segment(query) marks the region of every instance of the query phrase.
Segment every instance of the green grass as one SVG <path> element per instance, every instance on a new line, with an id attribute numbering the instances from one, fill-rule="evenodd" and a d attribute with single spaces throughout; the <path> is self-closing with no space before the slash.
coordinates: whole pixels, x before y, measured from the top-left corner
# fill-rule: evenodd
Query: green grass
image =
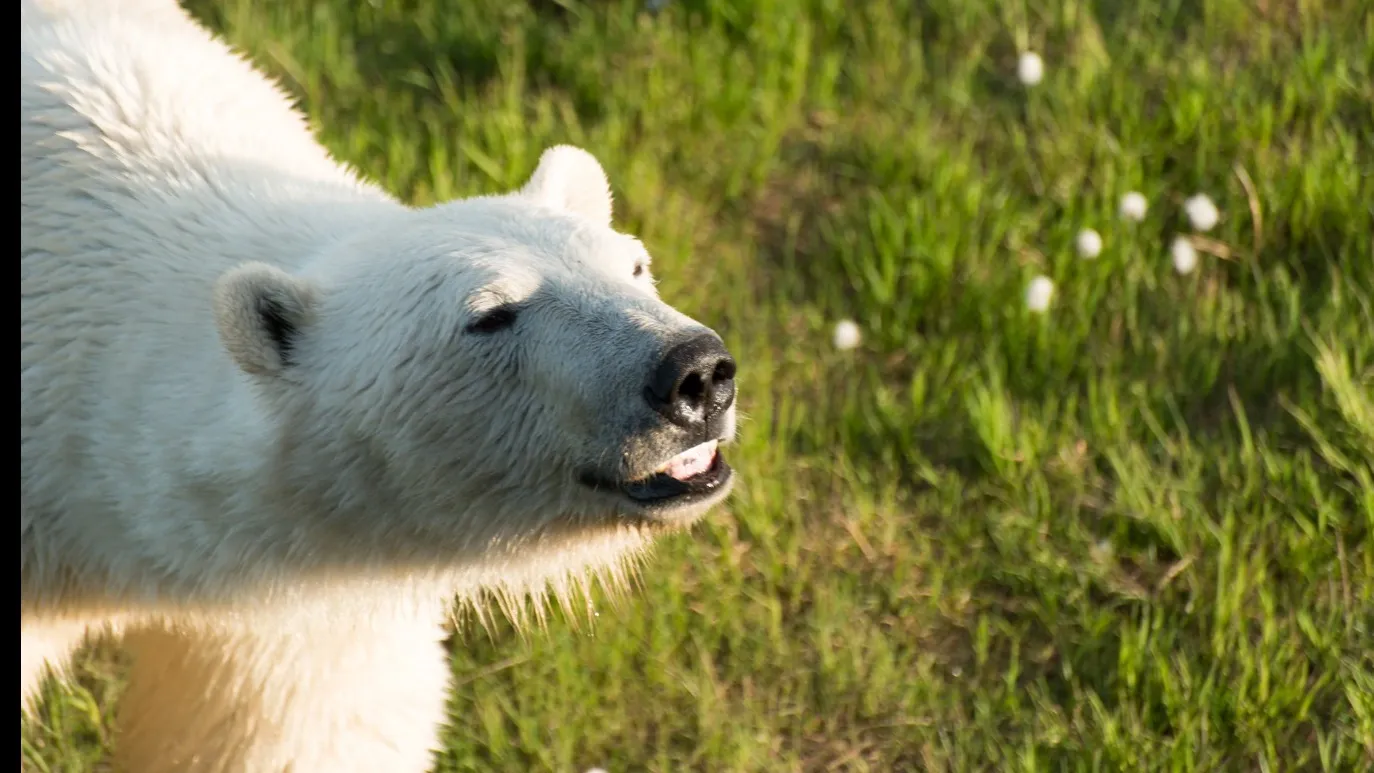
<path id="1" fill-rule="evenodd" d="M 524 181 L 544 146 L 565 141 L 591 149 L 609 169 L 621 226 L 647 241 L 666 299 L 720 330 L 741 360 L 742 438 L 733 456 L 744 477 L 732 502 L 692 534 L 663 544 L 634 593 L 581 623 L 556 613 L 545 631 L 463 630 L 452 644 L 457 687 L 438 771 L 608 771 L 1357 770 L 1374 766 L 1374 17 L 1364 0 L 1015 1 L 692 0 L 651 15 L 639 3 L 583 0 L 305 3 L 198 0 L 192 8 L 298 94 L 333 151 L 414 203 L 508 189 Z M 47 687 L 51 701 L 22 734 L 31 770 L 92 770 L 111 738 L 120 662 L 104 649 L 82 660 L 75 685 Z M 1168 242 L 1187 227 L 1181 200 L 1207 191 L 1223 211 L 1215 249 L 1186 277 L 1172 271 Z M 1046 80 L 1028 91 L 1015 80 L 1016 53 L 1026 47 L 1044 54 Z M 1048 314 L 1026 312 L 1023 290 L 1036 273 L 1057 283 Z M 1132 226 L 1115 215 L 1120 194 L 1135 188 L 1151 199 L 1148 219 Z M 1096 262 L 1076 258 L 1072 239 L 1083 226 L 1100 230 L 1106 247 Z M 830 330 L 847 316 L 864 328 L 859 350 L 834 351 Z"/>

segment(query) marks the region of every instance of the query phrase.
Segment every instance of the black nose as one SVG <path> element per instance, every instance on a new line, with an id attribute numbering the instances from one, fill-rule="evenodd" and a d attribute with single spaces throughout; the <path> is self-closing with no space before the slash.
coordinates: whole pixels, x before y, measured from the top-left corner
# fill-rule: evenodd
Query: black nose
<path id="1" fill-rule="evenodd" d="M 706 332 L 671 348 L 654 370 L 644 394 L 650 405 L 670 422 L 686 429 L 704 428 L 728 409 L 734 400 L 736 364 L 718 337 Z"/>

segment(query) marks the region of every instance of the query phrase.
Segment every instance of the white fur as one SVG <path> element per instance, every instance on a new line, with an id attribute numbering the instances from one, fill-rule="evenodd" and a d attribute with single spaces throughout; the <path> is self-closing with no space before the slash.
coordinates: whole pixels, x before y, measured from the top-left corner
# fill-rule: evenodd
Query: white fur
<path id="1" fill-rule="evenodd" d="M 593 572 L 611 578 L 657 534 L 692 523 L 715 499 L 664 518 L 643 518 L 624 501 L 575 483 L 585 466 L 632 478 L 671 453 L 681 439 L 651 421 L 640 397 L 646 374 L 671 342 L 706 329 L 657 299 L 639 242 L 610 229 L 611 198 L 602 167 L 583 150 L 548 150 L 528 184 L 515 193 L 410 210 L 331 160 L 278 89 L 165 0 L 30 0 L 22 5 L 21 144 L 21 706 L 49 667 L 59 669 L 87 631 L 108 627 L 123 632 L 137 659 L 121 709 L 120 766 L 137 771 L 420 771 L 429 766 L 444 712 L 447 667 L 439 641 L 450 598 L 565 592 Z M 520 303 L 517 328 L 486 334 L 464 332 L 486 310 Z"/>

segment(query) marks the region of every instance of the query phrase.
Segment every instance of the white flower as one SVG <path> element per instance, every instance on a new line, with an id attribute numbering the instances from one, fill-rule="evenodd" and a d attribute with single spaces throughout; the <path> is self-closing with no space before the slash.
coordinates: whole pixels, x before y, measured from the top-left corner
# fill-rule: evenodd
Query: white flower
<path id="1" fill-rule="evenodd" d="M 1209 231 L 1216 225 L 1219 219 L 1219 211 L 1211 199 L 1204 194 L 1199 193 L 1187 199 L 1184 205 L 1185 211 L 1193 227 L 1200 231 Z"/>
<path id="2" fill-rule="evenodd" d="M 1042 81 L 1044 70 L 1044 66 L 1042 58 L 1034 52 L 1025 52 L 1020 55 L 1018 62 L 1017 72 L 1019 80 L 1026 86 L 1034 86 Z"/>
<path id="3" fill-rule="evenodd" d="M 1144 195 L 1138 192 L 1133 191 L 1125 194 L 1121 199 L 1119 211 L 1122 217 L 1133 222 L 1140 222 L 1145 218 L 1148 207 L 1147 201 Z"/>
<path id="4" fill-rule="evenodd" d="M 1026 303 L 1031 312 L 1044 312 L 1048 307 L 1054 292 L 1054 284 L 1048 277 L 1038 276 L 1029 283 L 1026 295 Z"/>
<path id="5" fill-rule="evenodd" d="M 1082 258 L 1089 259 L 1096 258 L 1101 252 L 1103 244 L 1101 236 L 1094 229 L 1083 229 L 1078 234 L 1076 238 L 1076 247 L 1079 254 Z"/>
<path id="6" fill-rule="evenodd" d="M 1177 272 L 1182 275 L 1190 274 L 1197 265 L 1198 257 L 1196 250 L 1189 239 L 1185 236 L 1177 236 L 1171 246 L 1171 253 L 1174 266 Z"/>
<path id="7" fill-rule="evenodd" d="M 586 773 L 608 773 L 605 769 L 598 767 L 594 767 L 587 770 Z"/>
<path id="8" fill-rule="evenodd" d="M 859 344 L 861 337 L 860 329 L 856 323 L 850 320 L 842 320 L 836 324 L 833 338 L 835 348 L 842 350 L 854 349 Z"/>

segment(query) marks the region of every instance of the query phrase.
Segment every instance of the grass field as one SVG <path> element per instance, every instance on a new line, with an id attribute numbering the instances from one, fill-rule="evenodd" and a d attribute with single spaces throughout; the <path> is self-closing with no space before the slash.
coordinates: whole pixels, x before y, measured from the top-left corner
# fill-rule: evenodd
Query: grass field
<path id="1" fill-rule="evenodd" d="M 454 639 L 455 692 L 438 771 L 908 771 L 1003 770 L 1352 771 L 1374 767 L 1374 42 L 1374 13 L 1365 0 L 1036 0 L 893 2 L 797 0 L 642 2 L 292 2 L 196 0 L 192 9 L 295 91 L 335 152 L 413 203 L 509 189 L 526 178 L 543 147 L 565 141 L 589 148 L 609 169 L 621 224 L 650 246 L 664 297 L 722 332 L 741 362 L 742 439 L 731 457 L 743 474 L 738 493 L 700 529 L 661 546 L 634 592 L 617 601 L 596 597 L 597 616 L 553 614 L 546 629 L 466 628 Z M 29 770 L 93 771 L 111 739 L 120 675 L 118 656 L 98 648 L 21 733 Z M 1175 273 L 1169 243 L 1190 229 L 1181 204 L 1196 191 L 1209 194 L 1223 213 L 1192 274 Z M 1018 51 L 1043 55 L 1045 80 L 1029 89 L 1016 80 Z M 1038 274 L 1056 283 L 1047 313 L 1026 310 L 1026 286 Z M 1151 202 L 1143 223 L 1120 219 L 1117 202 L 1132 189 Z M 858 349 L 836 350 L 831 330 L 846 317 L 863 330 Z M 1105 242 L 1095 261 L 1074 254 L 1075 233 L 1090 226 Z"/>

